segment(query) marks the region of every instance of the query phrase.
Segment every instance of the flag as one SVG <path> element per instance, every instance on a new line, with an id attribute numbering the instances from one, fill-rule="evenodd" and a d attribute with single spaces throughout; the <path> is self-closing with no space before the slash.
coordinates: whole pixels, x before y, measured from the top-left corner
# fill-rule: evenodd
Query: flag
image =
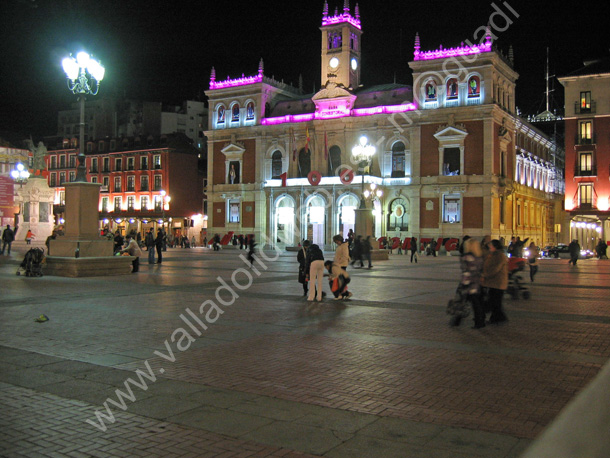
<path id="1" fill-rule="evenodd" d="M 325 130 L 324 137 L 324 156 L 325 160 L 328 160 L 328 149 L 327 134 Z"/>
<path id="2" fill-rule="evenodd" d="M 297 152 L 296 139 L 294 133 L 294 131 L 292 131 L 292 135 L 293 153 L 293 161 L 296 161 L 297 156 Z"/>
<path id="3" fill-rule="evenodd" d="M 287 172 L 285 172 L 281 174 L 280 177 L 282 181 L 282 187 L 286 187 L 287 185 Z"/>
<path id="4" fill-rule="evenodd" d="M 305 150 L 308 151 L 309 151 L 310 137 L 309 131 L 307 127 L 306 129 L 306 141 Z"/>

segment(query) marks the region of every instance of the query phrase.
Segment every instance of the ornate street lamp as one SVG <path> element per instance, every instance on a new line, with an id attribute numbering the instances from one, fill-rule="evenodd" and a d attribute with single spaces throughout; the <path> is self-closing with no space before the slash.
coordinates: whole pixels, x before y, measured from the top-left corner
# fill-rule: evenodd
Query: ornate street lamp
<path id="1" fill-rule="evenodd" d="M 20 187 L 29 180 L 30 174 L 28 170 L 24 166 L 22 163 L 17 163 L 14 170 L 12 170 L 10 174 L 12 178 L 15 182 L 20 184 Z"/>
<path id="2" fill-rule="evenodd" d="M 105 75 L 105 69 L 99 62 L 94 59 L 86 52 L 79 52 L 75 58 L 71 56 L 67 57 L 62 60 L 62 66 L 67 76 L 69 90 L 75 94 L 79 95 L 80 109 L 80 131 L 78 161 L 77 172 L 75 182 L 86 182 L 86 175 L 84 145 L 85 113 L 85 95 L 92 95 L 94 96 L 98 94 L 100 83 Z"/>
<path id="3" fill-rule="evenodd" d="M 376 146 L 369 144 L 367 136 L 360 136 L 359 144 L 353 147 L 352 154 L 355 160 L 360 164 L 366 161 L 366 166 L 362 170 L 361 194 L 360 209 L 366 209 L 366 202 L 364 188 L 364 179 L 365 173 L 368 168 L 373 157 L 376 152 Z"/>
<path id="4" fill-rule="evenodd" d="M 166 206 L 169 211 L 169 203 L 171 200 L 171 196 L 167 195 L 166 191 L 165 190 L 161 190 L 160 192 L 162 209 L 162 213 L 163 225 L 165 231 L 165 214 Z"/>

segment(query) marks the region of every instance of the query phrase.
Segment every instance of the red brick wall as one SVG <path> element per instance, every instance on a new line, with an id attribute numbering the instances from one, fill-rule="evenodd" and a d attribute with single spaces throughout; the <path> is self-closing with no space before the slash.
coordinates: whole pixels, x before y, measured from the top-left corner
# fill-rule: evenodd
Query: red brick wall
<path id="1" fill-rule="evenodd" d="M 483 197 L 463 197 L 463 226 L 465 229 L 468 228 L 476 229 L 483 228 Z"/>

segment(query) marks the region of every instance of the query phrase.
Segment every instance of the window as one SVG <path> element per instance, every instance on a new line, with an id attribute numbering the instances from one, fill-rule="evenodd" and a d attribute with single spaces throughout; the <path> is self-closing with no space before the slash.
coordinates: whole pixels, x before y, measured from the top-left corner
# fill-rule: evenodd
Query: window
<path id="1" fill-rule="evenodd" d="M 114 197 L 114 211 L 116 212 L 120 212 L 121 210 L 121 197 L 117 196 L 118 197 Z"/>
<path id="2" fill-rule="evenodd" d="M 584 113 L 591 112 L 591 93 L 592 92 L 589 91 L 585 92 L 581 92 L 580 95 L 580 113 Z"/>
<path id="3" fill-rule="evenodd" d="M 300 178 L 307 177 L 311 169 L 311 155 L 309 151 L 304 148 L 300 150 L 298 158 L 298 175 Z"/>
<path id="4" fill-rule="evenodd" d="M 250 102 L 247 104 L 246 113 L 246 119 L 249 120 L 253 120 L 255 116 L 254 103 L 255 102 Z"/>
<path id="5" fill-rule="evenodd" d="M 93 150 L 93 144 L 90 142 L 88 142 L 86 147 L 86 151 L 89 153 L 91 153 Z"/>
<path id="6" fill-rule="evenodd" d="M 456 78 L 452 78 L 447 81 L 447 91 L 446 96 L 447 100 L 457 100 L 458 96 L 458 82 Z"/>
<path id="7" fill-rule="evenodd" d="M 231 113 L 232 113 L 231 120 L 233 122 L 239 122 L 240 109 L 239 104 L 235 104 L 232 106 Z"/>
<path id="8" fill-rule="evenodd" d="M 480 95 L 480 80 L 478 76 L 473 76 L 469 79 L 468 86 L 468 97 L 470 98 L 479 97 Z"/>
<path id="9" fill-rule="evenodd" d="M 461 212 L 460 195 L 443 195 L 443 223 L 461 223 Z"/>
<path id="10" fill-rule="evenodd" d="M 94 177 L 91 177 L 91 183 L 98 183 L 98 178 L 96 176 L 92 176 Z"/>
<path id="11" fill-rule="evenodd" d="M 162 188 L 162 176 L 160 175 L 155 175 L 154 178 L 154 191 L 160 191 Z"/>
<path id="12" fill-rule="evenodd" d="M 149 178 L 147 175 L 144 175 L 140 176 L 140 191 L 149 191 Z"/>
<path id="13" fill-rule="evenodd" d="M 272 155 L 272 178 L 274 179 L 278 179 L 282 173 L 282 155 L 280 151 L 276 150 Z"/>
<path id="14" fill-rule="evenodd" d="M 140 159 L 140 169 L 143 170 L 148 170 L 149 166 L 148 160 L 148 156 L 141 156 Z"/>
<path id="15" fill-rule="evenodd" d="M 102 207 L 101 211 L 105 213 L 108 212 L 109 197 L 102 197 Z"/>
<path id="16" fill-rule="evenodd" d="M 404 143 L 400 142 L 396 142 L 392 147 L 392 168 L 391 177 L 395 178 L 398 177 L 405 177 L 405 147 Z"/>
<path id="17" fill-rule="evenodd" d="M 505 198 L 504 196 L 500 196 L 499 201 L 499 212 L 500 224 L 505 224 Z"/>
<path id="18" fill-rule="evenodd" d="M 114 180 L 114 185 L 113 192 L 120 192 L 122 191 L 121 186 L 121 177 L 115 177 Z"/>
<path id="19" fill-rule="evenodd" d="M 579 138 L 578 144 L 592 144 L 592 121 L 583 121 L 579 123 Z"/>
<path id="20" fill-rule="evenodd" d="M 223 124 L 225 121 L 225 107 L 221 106 L 217 108 L 217 124 Z"/>
<path id="21" fill-rule="evenodd" d="M 59 196 L 59 205 L 64 206 L 65 206 L 65 191 L 60 191 Z"/>
<path id="22" fill-rule="evenodd" d="M 521 216 L 522 212 L 522 208 L 520 203 L 518 203 L 517 206 L 517 212 L 516 216 L 517 222 L 517 226 L 521 226 L 522 224 L 522 220 Z"/>
<path id="23" fill-rule="evenodd" d="M 51 159 L 50 168 L 52 169 L 56 169 L 57 167 L 57 158 L 56 156 L 52 156 Z"/>
<path id="24" fill-rule="evenodd" d="M 583 176 L 581 175 L 589 176 L 593 174 L 592 152 L 582 152 L 579 156 L 579 163 L 577 175 Z"/>
<path id="25" fill-rule="evenodd" d="M 229 222 L 232 223 L 239 223 L 240 219 L 240 206 L 239 201 L 229 201 Z"/>
<path id="26" fill-rule="evenodd" d="M 103 178 L 102 186 L 107 192 L 109 185 L 109 178 L 110 177 L 106 176 L 104 177 Z"/>
<path id="27" fill-rule="evenodd" d="M 328 164 L 328 176 L 339 176 L 341 169 L 340 170 L 341 162 L 341 150 L 339 146 L 334 145 L 329 149 Z"/>
<path id="28" fill-rule="evenodd" d="M 61 155 L 60 158 L 60 168 L 66 168 L 66 157 L 65 155 Z"/>
<path id="29" fill-rule="evenodd" d="M 579 185 L 579 206 L 581 209 L 585 208 L 591 208 L 593 201 L 593 185 L 590 183 L 584 183 Z"/>
<path id="30" fill-rule="evenodd" d="M 135 196 L 128 196 L 127 201 L 127 210 L 130 211 L 134 211 L 135 207 Z"/>
<path id="31" fill-rule="evenodd" d="M 148 196 L 141 196 L 141 211 L 146 211 L 148 210 L 149 200 Z"/>
<path id="32" fill-rule="evenodd" d="M 71 182 L 75 182 L 76 177 L 76 173 L 72 171 L 70 172 L 69 173 L 69 181 Z"/>
<path id="33" fill-rule="evenodd" d="M 56 175 L 57 174 L 53 173 L 51 174 L 50 175 L 50 186 L 52 187 L 56 186 Z"/>
<path id="34" fill-rule="evenodd" d="M 92 158 L 91 162 L 91 166 L 90 173 L 97 173 L 98 171 L 98 158 Z"/>
<path id="35" fill-rule="evenodd" d="M 135 176 L 131 175 L 127 177 L 127 191 L 130 192 L 134 192 L 135 190 Z"/>
<path id="36" fill-rule="evenodd" d="M 162 205 L 162 197 L 160 196 L 154 196 L 154 211 L 156 212 L 160 212 L 163 210 Z"/>
<path id="37" fill-rule="evenodd" d="M 116 160 L 115 158 L 115 171 L 122 171 L 122 160 L 121 158 L 117 158 Z"/>
<path id="38" fill-rule="evenodd" d="M 453 176 L 461 174 L 460 167 L 460 154 L 461 150 L 457 147 L 450 147 L 444 148 L 443 157 L 443 175 L 448 176 Z"/>
<path id="39" fill-rule="evenodd" d="M 127 158 L 127 169 L 128 171 L 132 171 L 135 170 L 135 159 L 134 157 L 131 157 Z"/>
<path id="40" fill-rule="evenodd" d="M 500 158 L 500 177 L 505 178 L 506 176 L 506 161 L 507 155 L 505 151 L 501 151 Z"/>
<path id="41" fill-rule="evenodd" d="M 425 101 L 437 101 L 436 86 L 434 82 L 427 82 L 425 86 Z"/>
<path id="42" fill-rule="evenodd" d="M 338 31 L 332 31 L 328 33 L 328 48 L 329 50 L 334 49 L 338 49 L 342 47 L 342 33 L 339 29 Z"/>
<path id="43" fill-rule="evenodd" d="M 106 157 L 103 160 L 103 167 L 102 172 L 107 173 L 110 171 L 110 158 Z"/>
<path id="44" fill-rule="evenodd" d="M 66 173 L 64 172 L 60 172 L 59 177 L 59 185 L 61 186 L 65 183 L 66 179 Z"/>
<path id="45" fill-rule="evenodd" d="M 153 167 L 156 171 L 157 170 L 161 169 L 161 155 L 154 155 L 153 158 Z"/>
<path id="46" fill-rule="evenodd" d="M 69 167 L 72 168 L 76 167 L 76 156 L 74 155 L 70 155 L 69 158 Z"/>
<path id="47" fill-rule="evenodd" d="M 399 198 L 392 201 L 389 208 L 390 212 L 388 216 L 388 230 L 395 231 L 409 231 L 409 215 L 408 211 L 409 205 L 407 201 L 401 198 Z"/>

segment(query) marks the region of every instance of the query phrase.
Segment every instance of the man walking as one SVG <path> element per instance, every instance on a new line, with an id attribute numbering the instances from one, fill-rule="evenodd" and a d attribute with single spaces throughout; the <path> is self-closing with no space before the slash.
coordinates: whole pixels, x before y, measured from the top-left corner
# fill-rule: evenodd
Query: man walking
<path id="1" fill-rule="evenodd" d="M 164 235 L 162 229 L 158 228 L 157 235 L 155 239 L 154 244 L 156 248 L 157 254 L 157 264 L 161 264 L 162 262 L 162 252 Z"/>
<path id="2" fill-rule="evenodd" d="M 570 256 L 570 260 L 568 264 L 572 264 L 575 266 L 577 265 L 577 261 L 581 250 L 580 246 L 577 240 L 575 239 L 569 244 L 568 249 Z"/>
<path id="3" fill-rule="evenodd" d="M 15 236 L 13 231 L 10 226 L 11 225 L 7 225 L 2 235 L 2 249 L 0 253 L 0 254 L 4 255 L 5 248 L 8 246 L 8 250 L 7 255 L 10 255 L 11 251 L 11 245 L 14 240 Z"/>
<path id="4" fill-rule="evenodd" d="M 148 253 L 148 263 L 150 264 L 154 264 L 155 262 L 155 241 L 152 228 L 150 228 L 145 237 L 145 245 L 147 249 Z"/>
<path id="5" fill-rule="evenodd" d="M 346 275 L 344 276 L 348 277 L 347 272 L 347 266 L 349 263 L 349 248 L 348 243 L 344 242 L 342 235 L 338 234 L 333 237 L 333 242 L 337 244 L 337 248 L 335 252 L 334 260 L 334 264 L 340 267 L 342 271 L 344 271 Z M 351 297 L 353 293 L 349 292 L 347 298 Z"/>

